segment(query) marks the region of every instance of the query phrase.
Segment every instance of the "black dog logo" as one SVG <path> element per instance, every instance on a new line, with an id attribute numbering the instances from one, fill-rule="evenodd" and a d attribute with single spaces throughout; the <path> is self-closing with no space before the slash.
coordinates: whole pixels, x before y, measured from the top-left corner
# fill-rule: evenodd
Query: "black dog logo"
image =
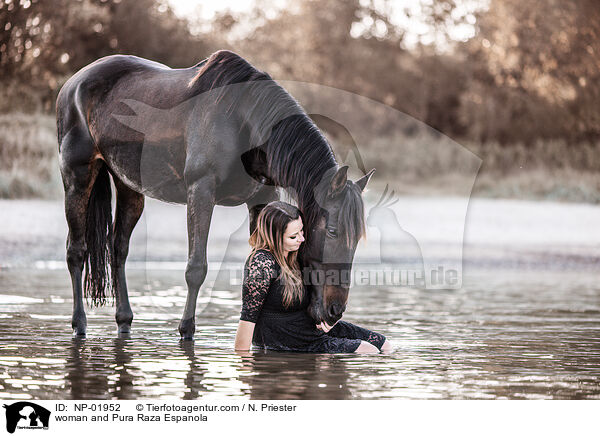
<path id="1" fill-rule="evenodd" d="M 18 425 L 21 428 L 31 428 L 48 429 L 50 416 L 51 412 L 48 410 L 34 403 L 22 401 L 24 402 L 20 402 L 2 406 L 6 409 L 7 431 L 10 433 L 14 433 Z"/>

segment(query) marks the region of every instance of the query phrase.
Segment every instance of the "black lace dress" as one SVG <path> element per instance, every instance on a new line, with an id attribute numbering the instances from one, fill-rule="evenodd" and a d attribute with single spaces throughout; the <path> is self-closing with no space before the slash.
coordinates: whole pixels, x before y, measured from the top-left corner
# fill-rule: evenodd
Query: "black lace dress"
<path id="1" fill-rule="evenodd" d="M 350 353 L 356 351 L 362 339 L 381 349 L 386 338 L 380 334 L 344 321 L 338 321 L 328 333 L 318 330 L 315 322 L 308 314 L 306 310 L 310 303 L 310 296 L 306 291 L 302 301 L 296 301 L 287 308 L 283 305 L 283 286 L 279 279 L 280 267 L 272 253 L 266 250 L 258 250 L 252 259 L 246 260 L 242 293 L 242 307 L 240 319 L 256 323 L 252 342 L 256 346 L 273 350 L 324 353 Z"/>

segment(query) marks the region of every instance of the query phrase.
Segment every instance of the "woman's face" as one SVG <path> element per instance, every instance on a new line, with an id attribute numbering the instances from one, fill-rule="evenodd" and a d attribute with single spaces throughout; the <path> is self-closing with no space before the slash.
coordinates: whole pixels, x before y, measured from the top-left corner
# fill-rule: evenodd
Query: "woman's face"
<path id="1" fill-rule="evenodd" d="M 289 222 L 286 227 L 283 237 L 283 251 L 286 253 L 298 250 L 301 244 L 304 240 L 303 233 L 303 224 L 300 217 L 295 220 Z"/>

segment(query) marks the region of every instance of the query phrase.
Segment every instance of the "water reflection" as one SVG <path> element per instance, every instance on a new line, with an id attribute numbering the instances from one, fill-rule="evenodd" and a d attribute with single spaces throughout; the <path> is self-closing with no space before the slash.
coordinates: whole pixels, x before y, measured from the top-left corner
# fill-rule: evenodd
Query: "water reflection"
<path id="1" fill-rule="evenodd" d="M 182 355 L 172 357 L 177 360 L 185 358 L 185 371 L 179 371 L 172 377 L 174 382 L 179 385 L 180 399 L 194 400 L 219 391 L 219 387 L 226 387 L 226 393 L 253 399 L 347 399 L 353 397 L 348 384 L 350 374 L 343 356 L 261 351 L 241 353 L 228 350 L 213 350 L 209 353 L 198 353 L 198 346 L 192 341 L 180 341 L 178 347 Z M 160 377 L 163 367 L 153 353 L 140 355 L 135 344 L 130 339 L 116 338 L 109 340 L 110 347 L 105 348 L 98 344 L 93 345 L 86 339 L 72 337 L 65 367 L 65 386 L 69 393 L 68 399 L 138 399 L 147 396 L 149 391 L 166 394 L 164 387 L 166 379 Z M 148 366 L 142 371 L 143 362 L 157 361 L 152 370 Z M 147 380 L 157 379 L 154 387 L 147 386 Z"/>
<path id="2" fill-rule="evenodd" d="M 194 400 L 199 398 L 206 392 L 206 388 L 202 383 L 206 375 L 206 371 L 202 366 L 196 355 L 194 341 L 180 341 L 180 347 L 189 362 L 189 369 L 185 378 L 185 383 L 186 389 L 183 395 L 182 399 L 187 400 Z"/>
<path id="3" fill-rule="evenodd" d="M 349 373 L 345 363 L 340 356 L 312 354 L 265 352 L 256 352 L 254 353 L 237 353 L 240 357 L 242 374 L 239 378 L 247 384 L 251 399 L 271 399 L 275 400 L 292 399 L 347 399 L 353 397 L 348 386 Z"/>
<path id="4" fill-rule="evenodd" d="M 211 301 L 198 318 L 196 341 L 178 341 L 177 325 L 182 303 L 175 285 L 181 278 L 155 273 L 149 289 L 137 293 L 134 308 L 137 317 L 130 337 L 117 337 L 112 307 L 88 312 L 89 332 L 87 339 L 70 336 L 70 286 L 67 273 L 40 271 L 29 274 L 25 287 L 19 279 L 24 272 L 0 271 L 0 370 L 0 397 L 7 399 L 162 399 L 241 398 L 261 399 L 446 398 L 600 398 L 600 289 L 595 277 L 578 274 L 541 275 L 535 272 L 501 278 L 496 273 L 474 278 L 458 291 L 422 291 L 414 289 L 377 287 L 352 289 L 348 320 L 380 332 L 391 338 L 396 351 L 388 355 L 326 355 L 269 352 L 237 353 L 232 350 L 239 311 L 239 293 L 216 290 Z M 132 289 L 144 287 L 133 278 Z"/>
<path id="5" fill-rule="evenodd" d="M 86 339 L 73 338 L 69 350 L 69 358 L 67 359 L 66 372 L 67 387 L 70 391 L 70 399 L 89 399 L 102 397 L 108 391 L 108 383 L 106 371 L 105 362 L 91 360 L 90 351 L 86 346 Z"/>
<path id="6" fill-rule="evenodd" d="M 130 399 L 135 398 L 141 393 L 134 386 L 135 378 L 129 367 L 132 360 L 132 354 L 127 348 L 127 341 L 122 338 L 115 338 L 111 340 L 112 344 L 108 359 L 104 347 L 89 344 L 85 338 L 72 338 L 68 353 L 66 368 L 66 386 L 70 391 L 70 399 L 96 399 L 100 398 L 111 399 Z"/>
<path id="7" fill-rule="evenodd" d="M 163 372 L 168 364 L 158 356 L 158 350 L 146 350 L 133 340 L 116 337 L 106 341 L 106 346 L 83 338 L 71 338 L 65 368 L 65 386 L 69 399 L 137 399 L 154 395 L 163 397 L 171 392 L 166 387 L 170 384 L 178 393 L 177 398 L 192 400 L 217 393 L 244 397 L 252 399 L 348 399 L 354 397 L 348 383 L 352 372 L 348 370 L 346 359 L 355 359 L 355 365 L 365 357 L 344 355 L 326 355 L 261 351 L 240 353 L 230 350 L 202 349 L 193 341 L 180 341 L 176 348 L 182 353 L 173 355 L 169 361 L 186 362 L 180 369 L 170 368 L 173 373 L 169 376 Z M 173 349 L 164 352 L 172 353 Z"/>

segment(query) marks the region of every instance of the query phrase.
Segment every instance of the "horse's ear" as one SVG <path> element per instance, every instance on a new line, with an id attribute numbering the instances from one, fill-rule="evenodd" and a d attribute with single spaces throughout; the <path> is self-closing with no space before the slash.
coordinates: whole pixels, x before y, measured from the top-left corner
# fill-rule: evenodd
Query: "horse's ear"
<path id="1" fill-rule="evenodd" d="M 372 170 L 367 173 L 367 174 L 357 181 L 355 182 L 359 187 L 363 192 L 368 182 L 375 171 L 375 168 L 372 169 Z"/>
<path id="2" fill-rule="evenodd" d="M 329 191 L 329 195 L 333 195 L 338 193 L 345 187 L 347 180 L 347 176 L 348 166 L 344 166 L 338 169 L 338 170 L 331 180 L 330 185 Z"/>

